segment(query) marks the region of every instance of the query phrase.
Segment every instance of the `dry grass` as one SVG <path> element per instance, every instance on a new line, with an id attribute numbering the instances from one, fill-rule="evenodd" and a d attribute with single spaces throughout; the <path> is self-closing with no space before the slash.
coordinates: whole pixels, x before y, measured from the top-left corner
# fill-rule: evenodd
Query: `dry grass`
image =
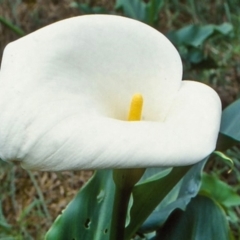
<path id="1" fill-rule="evenodd" d="M 0 162 L 1 201 L 2 200 L 3 213 L 8 223 L 12 226 L 10 230 L 12 235 L 20 237 L 16 239 L 32 239 L 28 236 L 30 235 L 35 239 L 40 239 L 51 225 L 53 221 L 61 212 L 75 195 L 85 182 L 89 179 L 92 174 L 92 171 L 63 172 L 59 173 L 49 172 L 32 172 L 26 171 L 19 165 L 5 164 L 7 163 Z M 1 232 L 1 224 L 0 226 L 0 234 Z"/>

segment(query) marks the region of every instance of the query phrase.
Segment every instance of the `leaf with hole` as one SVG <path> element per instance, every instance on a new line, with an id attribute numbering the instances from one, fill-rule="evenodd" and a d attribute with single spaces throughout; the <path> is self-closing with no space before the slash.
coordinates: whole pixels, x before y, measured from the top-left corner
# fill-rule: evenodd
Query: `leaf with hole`
<path id="1" fill-rule="evenodd" d="M 84 187 L 80 191 L 63 212 L 55 221 L 51 228 L 47 233 L 45 239 L 48 240 L 93 240 L 109 240 L 109 230 L 111 223 L 112 207 L 115 187 L 112 178 L 112 170 L 102 170 L 100 171 L 96 171 L 94 175 Z"/>

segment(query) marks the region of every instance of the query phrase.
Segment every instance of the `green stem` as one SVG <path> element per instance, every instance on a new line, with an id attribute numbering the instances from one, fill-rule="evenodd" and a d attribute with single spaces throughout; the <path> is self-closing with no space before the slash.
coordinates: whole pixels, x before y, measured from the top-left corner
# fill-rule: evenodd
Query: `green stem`
<path id="1" fill-rule="evenodd" d="M 132 190 L 135 185 L 140 179 L 146 170 L 142 168 L 137 168 L 135 169 L 117 169 L 113 170 L 113 178 L 115 185 L 115 192 L 113 209 L 112 214 L 112 219 L 110 235 L 110 239 L 113 240 L 122 240 L 124 239 L 125 229 L 125 225 L 128 208 L 128 205 L 132 191 Z"/>
<path id="2" fill-rule="evenodd" d="M 131 195 L 132 189 L 133 188 L 124 189 L 117 186 L 116 185 L 114 200 L 113 210 L 111 227 L 110 238 L 112 240 L 122 240 L 124 239 L 125 229 L 125 224 L 127 213 L 129 200 Z"/>

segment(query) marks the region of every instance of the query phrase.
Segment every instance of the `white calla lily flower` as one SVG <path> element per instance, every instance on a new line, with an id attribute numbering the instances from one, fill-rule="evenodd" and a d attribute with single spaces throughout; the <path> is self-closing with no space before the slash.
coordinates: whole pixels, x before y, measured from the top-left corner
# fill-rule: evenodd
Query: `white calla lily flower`
<path id="1" fill-rule="evenodd" d="M 196 163 L 211 153 L 215 148 L 220 123 L 221 107 L 218 95 L 209 87 L 201 83 L 190 81 L 182 81 L 182 64 L 178 53 L 168 39 L 156 30 L 140 22 L 119 16 L 95 15 L 88 15 L 65 20 L 52 24 L 9 44 L 5 49 L 0 74 L 0 158 L 7 161 L 20 161 L 24 168 L 39 170 L 65 170 L 111 168 L 133 168 L 186 165 Z M 130 104 L 132 97 L 136 93 L 140 93 L 143 97 L 142 121 L 127 121 Z"/>

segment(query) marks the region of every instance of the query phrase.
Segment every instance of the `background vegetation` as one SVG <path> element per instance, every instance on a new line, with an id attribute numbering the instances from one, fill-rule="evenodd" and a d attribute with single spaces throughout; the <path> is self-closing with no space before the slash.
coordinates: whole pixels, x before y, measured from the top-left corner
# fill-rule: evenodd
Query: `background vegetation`
<path id="1" fill-rule="evenodd" d="M 68 0 L 0 0 L 0 56 L 2 56 L 3 49 L 8 43 L 51 23 L 73 16 L 98 13 L 123 15 L 140 20 L 156 28 L 168 36 L 178 49 L 182 57 L 184 65 L 184 79 L 195 79 L 211 86 L 219 93 L 223 104 L 223 109 L 240 96 L 240 27 L 240 5 L 238 0 L 216 0 L 212 1 L 204 0 L 200 1 L 194 0 L 163 0 L 159 1 L 127 0 L 109 0 L 76 1 Z M 91 176 L 91 172 L 80 171 L 76 172 L 51 173 L 27 172 L 19 166 L 10 164 L 0 161 L 0 239 L 8 240 L 13 239 L 25 240 L 32 239 L 42 239 L 44 234 L 56 217 L 72 198 L 87 179 Z M 208 163 L 206 170 L 213 176 L 223 180 L 231 186 L 231 190 L 238 194 L 240 193 L 240 151 L 237 146 L 225 153 L 234 160 L 234 167 L 229 174 L 230 166 L 220 161 L 221 157 L 214 157 Z M 234 232 L 236 239 L 240 239 L 240 203 L 229 211 L 229 221 Z"/>

